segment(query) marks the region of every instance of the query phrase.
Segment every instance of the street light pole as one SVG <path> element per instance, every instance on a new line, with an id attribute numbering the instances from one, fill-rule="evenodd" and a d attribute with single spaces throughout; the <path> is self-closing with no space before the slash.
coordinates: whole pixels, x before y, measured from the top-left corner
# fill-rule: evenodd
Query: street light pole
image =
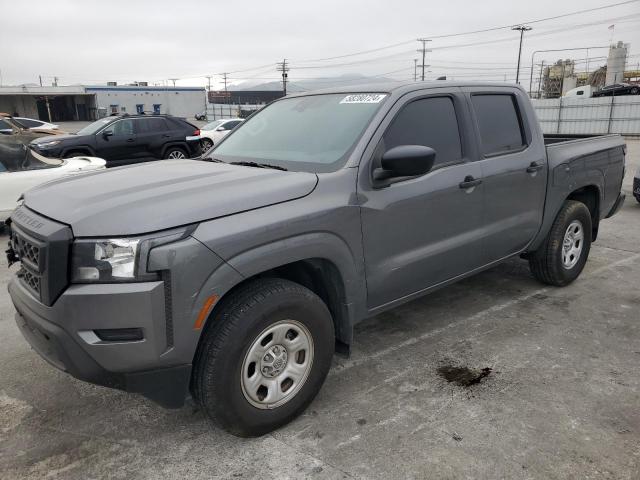
<path id="1" fill-rule="evenodd" d="M 516 79 L 516 83 L 519 84 L 519 74 L 521 57 L 523 37 L 524 32 L 532 30 L 532 28 L 528 26 L 523 25 L 520 25 L 512 27 L 512 30 L 520 31 L 520 38 L 518 56 L 517 66 Z"/>

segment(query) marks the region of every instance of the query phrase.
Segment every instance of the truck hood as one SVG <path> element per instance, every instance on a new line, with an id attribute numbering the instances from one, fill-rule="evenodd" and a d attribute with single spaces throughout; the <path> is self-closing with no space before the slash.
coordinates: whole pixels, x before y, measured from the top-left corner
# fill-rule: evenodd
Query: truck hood
<path id="1" fill-rule="evenodd" d="M 140 234 L 172 228 L 280 203 L 306 196 L 314 190 L 318 180 L 314 173 L 290 172 L 193 160 L 164 160 L 110 169 L 54 181 L 30 190 L 24 196 L 24 203 L 28 208 L 45 216 L 71 226 L 75 236 L 123 236 Z"/>

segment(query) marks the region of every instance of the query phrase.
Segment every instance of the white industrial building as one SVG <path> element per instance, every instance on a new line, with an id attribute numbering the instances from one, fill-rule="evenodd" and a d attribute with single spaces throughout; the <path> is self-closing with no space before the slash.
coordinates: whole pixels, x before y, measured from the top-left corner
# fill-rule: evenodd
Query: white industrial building
<path id="1" fill-rule="evenodd" d="M 206 92 L 204 87 L 168 87 L 117 85 L 99 86 L 25 86 L 0 87 L 0 112 L 53 122 L 81 120 L 85 121 L 98 119 L 107 115 L 125 113 L 160 113 L 189 118 L 203 111 L 206 106 Z"/>

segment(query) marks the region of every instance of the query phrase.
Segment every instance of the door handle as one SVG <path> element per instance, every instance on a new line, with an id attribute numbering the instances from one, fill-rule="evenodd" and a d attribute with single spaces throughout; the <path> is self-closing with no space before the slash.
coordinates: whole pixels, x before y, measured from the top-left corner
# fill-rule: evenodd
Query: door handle
<path id="1" fill-rule="evenodd" d="M 530 166 L 526 168 L 527 173 L 534 173 L 544 168 L 544 164 L 540 164 L 534 161 L 535 162 L 531 162 Z"/>
<path id="2" fill-rule="evenodd" d="M 464 179 L 464 181 L 459 183 L 459 188 L 463 189 L 467 189 L 472 188 L 481 184 L 483 180 L 479 179 L 475 179 L 472 175 L 467 175 Z"/>
<path id="3" fill-rule="evenodd" d="M 162 134 L 162 138 L 168 138 L 172 136 L 169 134 Z"/>
<path id="4" fill-rule="evenodd" d="M 132 142 L 136 141 L 132 138 L 130 138 L 126 140 L 128 141 L 126 142 Z"/>

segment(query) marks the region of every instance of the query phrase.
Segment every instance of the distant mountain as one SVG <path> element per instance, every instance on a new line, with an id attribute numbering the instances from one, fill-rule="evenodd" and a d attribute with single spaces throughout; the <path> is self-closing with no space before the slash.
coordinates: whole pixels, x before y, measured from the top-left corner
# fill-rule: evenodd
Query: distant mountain
<path id="1" fill-rule="evenodd" d="M 391 78 L 378 76 L 372 77 L 359 74 L 349 74 L 332 77 L 321 77 L 310 79 L 296 79 L 290 72 L 287 86 L 288 92 L 298 92 L 343 86 L 373 83 L 378 83 L 399 82 Z M 265 82 L 267 83 L 244 82 L 240 84 L 230 86 L 229 90 L 235 90 L 254 91 L 258 90 L 267 91 L 276 91 L 282 89 L 282 83 L 278 81 Z"/>

